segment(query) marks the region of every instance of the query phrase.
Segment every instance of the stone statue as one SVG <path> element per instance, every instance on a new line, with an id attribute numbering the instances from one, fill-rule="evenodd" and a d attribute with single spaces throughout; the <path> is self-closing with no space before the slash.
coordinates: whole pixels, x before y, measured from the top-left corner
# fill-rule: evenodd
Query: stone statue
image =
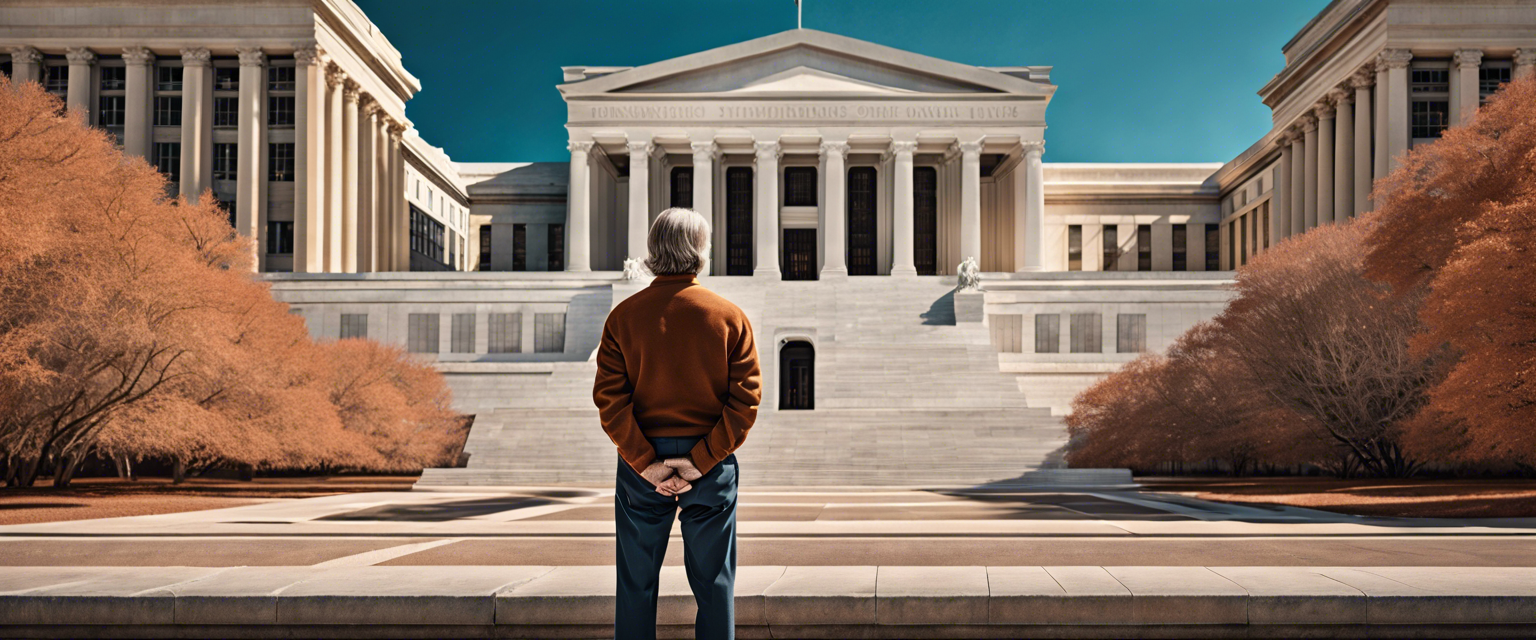
<path id="1" fill-rule="evenodd" d="M 633 258 L 626 258 L 623 264 L 623 279 L 630 282 L 642 280 L 648 278 L 649 274 L 640 260 Z"/>
<path id="2" fill-rule="evenodd" d="M 978 262 L 974 257 L 968 257 L 960 263 L 958 270 L 958 284 L 957 289 L 962 291 L 969 290 L 974 290 L 979 291 L 981 288 L 981 277 Z"/>

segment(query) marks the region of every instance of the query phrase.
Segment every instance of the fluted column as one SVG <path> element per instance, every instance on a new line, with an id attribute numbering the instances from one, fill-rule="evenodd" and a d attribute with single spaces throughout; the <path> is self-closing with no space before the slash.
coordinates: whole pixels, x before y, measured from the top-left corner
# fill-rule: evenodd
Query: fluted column
<path id="1" fill-rule="evenodd" d="M 409 248 L 409 211 L 405 198 L 404 163 L 401 149 L 403 133 L 407 130 L 406 125 L 391 119 L 387 128 L 388 139 L 389 187 L 386 210 L 389 212 L 393 258 L 393 271 L 410 271 Z"/>
<path id="2" fill-rule="evenodd" d="M 1318 188 L 1319 184 L 1318 175 L 1318 120 L 1309 114 L 1303 118 L 1304 148 L 1304 211 L 1302 232 L 1309 230 L 1317 225 L 1318 215 Z"/>
<path id="3" fill-rule="evenodd" d="M 1275 139 L 1281 155 L 1276 168 L 1276 179 L 1272 189 L 1272 209 L 1270 217 L 1270 228 L 1271 246 L 1276 245 L 1290 235 L 1290 211 L 1294 204 L 1291 187 L 1293 179 L 1292 165 L 1293 159 L 1290 136 L 1288 132 L 1283 132 Z"/>
<path id="4" fill-rule="evenodd" d="M 1305 143 L 1305 134 L 1301 126 L 1293 125 L 1288 132 L 1291 152 L 1290 191 L 1289 222 L 1289 236 L 1300 235 L 1306 231 L 1305 221 L 1306 201 L 1306 179 L 1307 151 Z"/>
<path id="5" fill-rule="evenodd" d="M 890 145 L 893 156 L 893 261 L 891 276 L 915 276 L 915 245 L 913 157 L 918 145 L 915 141 L 895 141 Z"/>
<path id="6" fill-rule="evenodd" d="M 205 48 L 181 49 L 183 65 L 182 119 L 181 128 L 181 193 L 191 200 L 196 200 L 203 191 L 211 187 L 212 149 L 212 78 L 211 53 Z"/>
<path id="7" fill-rule="evenodd" d="M 1334 180 L 1335 110 L 1332 104 L 1328 102 L 1331 96 L 1313 108 L 1318 118 L 1317 147 L 1317 212 L 1316 219 L 1311 226 L 1315 226 L 1332 223 L 1334 216 Z"/>
<path id="8" fill-rule="evenodd" d="M 1513 78 L 1517 79 L 1530 76 L 1536 69 L 1536 48 L 1521 48 L 1516 50 L 1513 59 L 1514 65 Z"/>
<path id="9" fill-rule="evenodd" d="M 357 134 L 358 179 L 357 184 L 358 220 L 357 245 L 357 272 L 373 272 L 379 270 L 375 247 L 380 228 L 375 194 L 377 177 L 375 166 L 379 154 L 375 144 L 380 106 L 372 97 L 365 94 L 361 97 Z"/>
<path id="10" fill-rule="evenodd" d="M 90 103 L 92 79 L 91 69 L 97 58 L 94 52 L 84 47 L 68 48 L 66 55 L 69 66 L 66 103 L 69 110 L 76 111 L 83 115 L 87 124 L 92 122 Z"/>
<path id="11" fill-rule="evenodd" d="M 389 171 L 388 119 L 376 102 L 374 114 L 371 122 L 373 193 L 372 199 L 374 208 L 373 218 L 375 226 L 371 241 L 373 260 L 373 271 L 394 271 L 394 266 L 390 240 L 393 230 L 388 197 L 390 193 L 391 177 Z"/>
<path id="12" fill-rule="evenodd" d="M 1373 72 L 1369 67 L 1356 72 L 1352 77 L 1350 83 L 1355 95 L 1354 126 L 1353 194 L 1354 198 L 1352 209 L 1353 215 L 1371 210 L 1370 199 L 1372 184 L 1372 134 L 1371 87 L 1373 80 Z"/>
<path id="13" fill-rule="evenodd" d="M 767 142 L 759 141 L 755 143 L 756 168 L 755 172 L 755 207 L 756 219 L 754 227 L 755 247 L 754 276 L 776 279 L 780 278 L 779 255 L 779 175 L 778 166 L 782 148 L 777 141 Z"/>
<path id="14" fill-rule="evenodd" d="M 629 188 L 627 257 L 642 261 L 648 257 L 647 239 L 649 223 L 650 198 L 649 189 L 651 156 L 656 147 L 650 139 L 629 141 L 627 145 L 629 156 Z"/>
<path id="15" fill-rule="evenodd" d="M 975 257 L 979 266 L 981 259 L 980 200 L 980 156 L 983 140 L 958 143 L 961 156 L 961 209 L 960 252 L 962 260 Z"/>
<path id="16" fill-rule="evenodd" d="M 124 47 L 122 56 L 125 63 L 125 101 L 123 145 L 126 154 L 149 159 L 150 153 L 150 142 L 151 72 L 154 55 L 145 47 Z"/>
<path id="17" fill-rule="evenodd" d="M 717 145 L 712 140 L 691 142 L 693 170 L 692 179 L 693 209 L 702 215 L 706 220 L 710 220 L 713 227 L 712 231 L 716 239 L 709 273 L 716 275 L 725 275 L 714 270 L 715 265 L 724 265 L 726 261 L 714 259 L 718 256 L 723 256 L 725 249 L 725 225 L 716 220 L 713 210 L 714 198 L 713 194 L 714 172 L 714 163 L 718 150 Z"/>
<path id="18" fill-rule="evenodd" d="M 1022 202 L 1023 214 L 1022 225 L 1024 229 L 1024 262 L 1020 271 L 1045 271 L 1044 250 L 1044 222 L 1043 153 L 1045 145 L 1043 141 L 1024 141 L 1023 146 L 1023 168 L 1025 175 L 1025 193 Z M 1019 206 L 1019 201 L 1016 197 L 1015 206 Z M 1092 247 L 1084 247 L 1086 252 Z"/>
<path id="19" fill-rule="evenodd" d="M 589 154 L 593 146 L 592 141 L 572 141 L 567 145 L 571 153 L 568 220 L 566 227 L 566 240 L 569 248 L 566 254 L 566 271 L 590 271 L 590 243 L 589 239 L 590 217 L 590 177 Z"/>
<path id="20" fill-rule="evenodd" d="M 1408 67 L 1412 57 L 1411 51 L 1404 49 L 1389 49 L 1383 51 L 1378 58 L 1378 64 L 1383 65 L 1387 68 L 1387 111 L 1386 116 L 1387 172 L 1394 170 L 1399 164 L 1401 155 L 1407 151 L 1410 145 Z"/>
<path id="21" fill-rule="evenodd" d="M 847 215 L 847 190 L 846 156 L 851 146 L 846 142 L 833 141 L 820 143 L 821 168 L 825 192 L 824 205 L 825 215 L 821 237 L 824 249 L 823 265 L 820 274 L 822 278 L 844 276 L 848 274 L 846 263 L 847 243 L 846 237 Z"/>
<path id="22" fill-rule="evenodd" d="M 324 271 L 323 226 L 326 197 L 324 186 L 326 176 L 324 147 L 326 84 L 320 49 L 312 45 L 299 47 L 294 54 L 296 65 L 295 84 L 295 154 L 293 271 L 311 273 Z"/>
<path id="23" fill-rule="evenodd" d="M 1454 125 L 1460 125 L 1469 121 L 1480 105 L 1480 65 L 1484 55 L 1482 50 L 1474 49 L 1460 49 L 1455 52 L 1453 62 L 1456 72 L 1455 83 L 1456 91 L 1451 105 L 1450 122 Z"/>
<path id="24" fill-rule="evenodd" d="M 356 273 L 358 265 L 359 195 L 357 187 L 360 178 L 358 151 L 358 129 L 360 117 L 360 99 L 359 84 L 349 79 L 343 83 L 343 103 L 340 134 L 341 140 L 342 176 L 340 181 L 342 198 L 341 217 L 341 272 Z"/>
<path id="25" fill-rule="evenodd" d="M 236 208 L 236 231 L 252 239 L 254 264 L 258 271 L 262 270 L 261 259 L 265 252 L 259 241 L 263 236 L 261 224 L 266 209 L 262 196 L 268 172 L 262 162 L 266 139 L 265 100 L 266 86 L 264 72 L 265 57 L 261 48 L 241 48 L 237 50 L 241 64 L 239 82 Z"/>
<path id="26" fill-rule="evenodd" d="M 1334 134 L 1332 176 L 1333 188 L 1332 221 L 1344 221 L 1353 215 L 1354 193 L 1354 128 L 1353 93 L 1345 88 L 1338 88 L 1328 94 L 1336 107 L 1336 116 Z"/>
<path id="27" fill-rule="evenodd" d="M 1372 171 L 1373 179 L 1378 180 L 1386 175 L 1389 155 L 1387 143 L 1387 92 L 1389 79 L 1387 67 L 1380 62 L 1380 55 L 1373 65 L 1375 72 L 1375 83 L 1373 91 L 1374 102 L 1373 145 L 1373 160 Z"/>
<path id="28" fill-rule="evenodd" d="M 12 76 L 14 82 L 39 82 L 40 78 L 43 55 L 39 50 L 31 46 L 17 46 L 10 49 L 12 60 Z"/>
<path id="29" fill-rule="evenodd" d="M 325 271 L 329 273 L 340 273 L 344 271 L 344 222 L 346 201 L 345 160 L 345 93 L 346 76 L 333 62 L 327 69 L 327 111 L 325 137 L 326 172 L 325 239 Z"/>

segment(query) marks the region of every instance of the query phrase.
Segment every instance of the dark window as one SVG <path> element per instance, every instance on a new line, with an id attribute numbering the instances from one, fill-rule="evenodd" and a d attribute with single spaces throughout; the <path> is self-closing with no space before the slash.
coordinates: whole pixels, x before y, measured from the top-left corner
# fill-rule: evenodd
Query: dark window
<path id="1" fill-rule="evenodd" d="M 232 181 L 237 179 L 238 162 L 237 145 L 232 143 L 215 143 L 213 147 L 213 180 L 223 180 Z"/>
<path id="2" fill-rule="evenodd" d="M 157 82 L 156 87 L 158 91 L 182 91 L 183 69 L 181 66 L 161 66 L 157 68 Z"/>
<path id="3" fill-rule="evenodd" d="M 239 88 L 239 67 L 216 67 L 214 70 L 214 86 L 215 90 L 226 91 L 237 91 Z"/>
<path id="4" fill-rule="evenodd" d="M 213 126 L 217 128 L 234 128 L 238 126 L 238 119 L 239 111 L 238 98 L 228 97 L 216 97 L 214 101 L 214 113 Z"/>
<path id="5" fill-rule="evenodd" d="M 1512 67 L 1507 66 L 1486 66 L 1479 69 L 1479 88 L 1481 96 L 1485 99 L 1490 95 L 1497 92 L 1503 85 L 1511 80 Z"/>
<path id="6" fill-rule="evenodd" d="M 444 225 L 429 216 L 414 205 L 410 205 L 411 239 L 411 250 L 441 264 L 444 259 Z"/>
<path id="7" fill-rule="evenodd" d="M 1187 229 L 1186 225 L 1174 225 L 1172 228 L 1172 241 L 1173 245 L 1172 252 L 1172 269 L 1175 271 L 1188 271 L 1187 254 Z"/>
<path id="8" fill-rule="evenodd" d="M 1412 102 L 1411 121 L 1411 138 L 1438 138 L 1448 126 L 1449 118 L 1449 102 L 1442 100 L 1417 100 Z"/>
<path id="9" fill-rule="evenodd" d="M 1069 271 L 1082 271 L 1083 248 L 1082 225 L 1068 225 L 1067 267 Z"/>
<path id="10" fill-rule="evenodd" d="M 51 65 L 44 68 L 44 86 L 45 90 L 56 93 L 63 92 L 67 92 L 68 86 L 68 77 L 69 67 L 64 65 Z"/>
<path id="11" fill-rule="evenodd" d="M 1097 313 L 1072 313 L 1070 319 L 1070 353 L 1097 353 L 1102 352 L 1101 328 L 1101 315 Z"/>
<path id="12" fill-rule="evenodd" d="M 295 123 L 295 96 L 270 96 L 268 102 L 267 125 L 274 127 L 292 127 Z"/>
<path id="13" fill-rule="evenodd" d="M 114 91 L 125 90 L 126 86 L 126 67 L 118 66 L 103 66 L 99 68 L 100 80 L 100 90 L 105 91 Z"/>
<path id="14" fill-rule="evenodd" d="M 1255 231 L 1259 239 L 1259 246 L 1266 249 L 1270 246 L 1270 218 L 1269 203 L 1260 204 L 1260 209 L 1259 229 Z"/>
<path id="15" fill-rule="evenodd" d="M 1146 314 L 1118 314 L 1117 319 L 1117 353 L 1137 353 L 1146 351 Z"/>
<path id="16" fill-rule="evenodd" d="M 783 249 L 784 259 L 782 279 L 787 280 L 816 280 L 818 275 L 816 268 L 816 229 L 783 229 Z"/>
<path id="17" fill-rule="evenodd" d="M 116 127 L 123 126 L 124 120 L 125 96 L 102 96 L 99 101 L 100 109 L 98 119 L 98 124 L 103 127 Z"/>
<path id="18" fill-rule="evenodd" d="M 1411 70 L 1410 93 L 1449 93 L 1449 69 L 1417 68 Z"/>
<path id="19" fill-rule="evenodd" d="M 913 169 L 914 265 L 919 275 L 937 275 L 937 172 L 935 167 L 917 167 Z"/>
<path id="20" fill-rule="evenodd" d="M 813 167 L 786 167 L 784 171 L 784 199 L 783 206 L 816 206 L 818 201 L 817 194 L 818 189 L 817 168 Z"/>
<path id="21" fill-rule="evenodd" d="M 693 167 L 676 167 L 671 170 L 670 183 L 670 206 L 689 208 L 693 207 Z"/>
<path id="22" fill-rule="evenodd" d="M 1060 314 L 1035 314 L 1035 353 L 1058 353 L 1060 349 Z"/>
<path id="23" fill-rule="evenodd" d="M 296 87 L 296 71 L 294 67 L 278 66 L 272 66 L 267 69 L 268 77 L 268 91 L 294 91 Z"/>
<path id="24" fill-rule="evenodd" d="M 3 75 L 8 78 L 13 78 L 14 74 L 12 61 L 8 58 L 0 62 L 0 75 Z"/>
<path id="25" fill-rule="evenodd" d="M 1150 225 L 1137 225 L 1137 234 L 1138 271 L 1152 271 L 1152 237 Z"/>
<path id="26" fill-rule="evenodd" d="M 726 214 L 727 256 L 726 275 L 751 275 L 754 269 L 753 252 L 753 169 L 746 167 L 731 167 L 726 170 Z"/>
<path id="27" fill-rule="evenodd" d="M 343 313 L 340 318 L 340 324 L 339 339 L 366 339 L 368 336 L 368 318 L 367 314 L 351 314 Z"/>
<path id="28" fill-rule="evenodd" d="M 1118 270 L 1118 260 L 1120 251 L 1118 240 L 1118 227 L 1113 225 L 1104 225 L 1102 232 L 1102 250 L 1103 256 L 1102 271 L 1113 271 Z"/>
<path id="29" fill-rule="evenodd" d="M 483 271 L 487 271 L 491 270 L 492 257 L 492 235 L 493 225 L 486 224 L 479 227 L 479 249 L 478 270 Z"/>
<path id="30" fill-rule="evenodd" d="M 526 271 L 527 267 L 526 258 L 527 254 L 526 231 L 527 224 L 513 224 L 513 271 Z"/>
<path id="31" fill-rule="evenodd" d="M 293 243 L 294 223 L 290 221 L 268 221 L 266 243 L 268 254 L 288 255 L 293 253 Z"/>
<path id="32" fill-rule="evenodd" d="M 1248 220 L 1249 216 L 1244 215 L 1238 219 L 1238 225 L 1240 232 L 1238 236 L 1237 253 L 1239 257 L 1239 265 L 1247 264 L 1248 255 L 1247 251 L 1249 243 L 1248 228 Z"/>
<path id="33" fill-rule="evenodd" d="M 269 181 L 276 182 L 294 182 L 295 162 L 295 143 L 269 143 Z"/>
<path id="34" fill-rule="evenodd" d="M 793 341 L 788 343 L 781 349 L 780 356 L 781 379 L 779 405 L 779 410 L 814 410 L 814 365 L 815 357 L 814 348 L 810 343 L 803 341 Z"/>
<path id="35" fill-rule="evenodd" d="M 156 168 L 171 182 L 179 181 L 180 159 L 180 143 L 155 143 L 154 147 Z"/>
<path id="36" fill-rule="evenodd" d="M 875 167 L 862 166 L 849 169 L 847 173 L 847 267 L 849 275 L 877 275 L 877 269 L 877 173 Z"/>
<path id="37" fill-rule="evenodd" d="M 181 126 L 181 98 L 177 96 L 158 96 L 154 98 L 155 109 L 154 126 Z"/>
<path id="38" fill-rule="evenodd" d="M 1205 267 L 1207 271 L 1216 271 L 1220 270 L 1219 234 L 1219 225 L 1215 224 L 1204 224 L 1204 231 L 1205 257 Z"/>
<path id="39" fill-rule="evenodd" d="M 236 202 L 232 200 L 222 200 L 218 202 L 218 206 L 226 212 L 229 226 L 233 229 L 237 229 Z"/>
<path id="40" fill-rule="evenodd" d="M 553 223 L 548 226 L 548 271 L 564 271 L 565 240 L 564 223 Z"/>

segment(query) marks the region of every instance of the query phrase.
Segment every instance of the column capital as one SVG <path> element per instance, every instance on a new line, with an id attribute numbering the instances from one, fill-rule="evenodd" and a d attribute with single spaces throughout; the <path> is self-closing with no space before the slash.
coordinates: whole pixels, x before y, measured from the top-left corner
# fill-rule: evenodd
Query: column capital
<path id="1" fill-rule="evenodd" d="M 361 97 L 360 102 L 361 112 L 364 117 L 372 118 L 383 112 L 382 106 L 371 95 L 364 93 Z"/>
<path id="2" fill-rule="evenodd" d="M 1309 114 L 1306 114 L 1300 120 L 1300 126 L 1303 134 L 1315 132 L 1318 126 L 1318 122 L 1317 118 Z"/>
<path id="3" fill-rule="evenodd" d="M 94 63 L 97 58 L 96 54 L 88 48 L 82 47 L 72 47 L 67 49 L 66 56 L 69 63 L 73 65 Z"/>
<path id="4" fill-rule="evenodd" d="M 312 66 L 321 63 L 324 53 L 323 49 L 313 42 L 297 44 L 293 55 L 298 66 Z"/>
<path id="5" fill-rule="evenodd" d="M 1349 79 L 1347 84 L 1354 89 L 1371 88 L 1375 83 L 1375 70 L 1374 65 L 1368 63 L 1355 71 Z"/>
<path id="6" fill-rule="evenodd" d="M 835 155 L 841 158 L 847 155 L 851 147 L 847 141 L 824 141 L 820 143 L 818 155 L 823 158 L 829 155 Z"/>
<path id="7" fill-rule="evenodd" d="M 357 104 L 361 99 L 362 94 L 360 85 L 355 81 L 349 78 L 343 78 L 343 96 L 346 101 L 350 103 Z"/>
<path id="8" fill-rule="evenodd" d="M 1025 156 L 1032 156 L 1037 158 L 1044 155 L 1045 143 L 1043 140 L 1028 140 L 1020 142 Z"/>
<path id="9" fill-rule="evenodd" d="M 956 146 L 962 156 L 967 156 L 974 159 L 979 157 L 984 144 L 984 140 L 974 140 L 976 141 L 958 142 Z"/>
<path id="10" fill-rule="evenodd" d="M 893 141 L 890 145 L 890 152 L 895 155 L 910 155 L 914 154 L 918 147 L 917 141 Z"/>
<path id="11" fill-rule="evenodd" d="M 712 160 L 719 157 L 719 146 L 712 140 L 708 141 L 695 141 L 690 143 L 693 157 L 695 163 L 700 163 L 706 160 Z"/>
<path id="12" fill-rule="evenodd" d="M 656 149 L 656 145 L 650 140 L 627 141 L 626 146 L 628 153 L 632 160 L 648 158 Z"/>
<path id="13" fill-rule="evenodd" d="M 782 156 L 782 149 L 778 141 L 755 141 L 754 146 L 756 159 L 759 161 L 776 161 Z"/>
<path id="14" fill-rule="evenodd" d="M 1288 149 L 1294 137 L 1290 128 L 1280 130 L 1274 137 L 1273 140 L 1277 147 L 1283 151 Z"/>
<path id="15" fill-rule="evenodd" d="M 142 66 L 150 64 L 155 60 L 155 56 L 148 48 L 140 46 L 141 47 L 125 47 L 122 52 L 122 57 L 126 64 Z"/>
<path id="16" fill-rule="evenodd" d="M 1411 50 L 1407 49 L 1385 49 L 1378 54 L 1377 61 L 1378 69 L 1398 69 L 1407 68 L 1413 57 Z"/>
<path id="17" fill-rule="evenodd" d="M 325 76 L 328 87 L 334 88 L 342 85 L 347 77 L 340 67 L 334 63 L 328 63 L 325 69 Z"/>
<path id="18" fill-rule="evenodd" d="M 241 66 L 263 66 L 265 62 L 265 55 L 263 51 L 260 47 L 244 47 L 235 49 L 239 58 Z"/>
<path id="19" fill-rule="evenodd" d="M 386 128 L 388 133 L 392 139 L 398 142 L 402 135 L 407 129 L 406 125 L 390 118 L 388 121 Z"/>
<path id="20" fill-rule="evenodd" d="M 206 67 L 211 66 L 211 52 L 205 48 L 182 48 L 180 52 L 184 67 Z"/>
<path id="21" fill-rule="evenodd" d="M 1313 112 L 1318 120 L 1330 120 L 1334 118 L 1335 114 L 1335 107 L 1331 100 L 1331 93 L 1314 105 Z"/>
<path id="22" fill-rule="evenodd" d="M 579 153 L 585 154 L 590 152 L 594 145 L 594 142 L 590 141 L 569 141 L 567 147 L 572 154 Z"/>
<path id="23" fill-rule="evenodd" d="M 1515 65 L 1524 66 L 1536 65 L 1536 48 L 1528 48 L 1517 48 L 1513 57 Z"/>
<path id="24" fill-rule="evenodd" d="M 1335 106 L 1340 107 L 1351 103 L 1353 99 L 1353 92 L 1347 88 L 1341 87 L 1337 87 L 1327 93 L 1327 101 Z"/>
<path id="25" fill-rule="evenodd" d="M 37 48 L 30 46 L 18 46 L 10 48 L 10 51 L 13 61 L 22 63 L 33 64 L 39 64 L 43 59 L 43 55 Z"/>
<path id="26" fill-rule="evenodd" d="M 1480 66 L 1484 55 L 1483 51 L 1479 49 L 1459 49 L 1454 52 L 1454 61 L 1457 66 L 1462 69 L 1474 69 Z"/>

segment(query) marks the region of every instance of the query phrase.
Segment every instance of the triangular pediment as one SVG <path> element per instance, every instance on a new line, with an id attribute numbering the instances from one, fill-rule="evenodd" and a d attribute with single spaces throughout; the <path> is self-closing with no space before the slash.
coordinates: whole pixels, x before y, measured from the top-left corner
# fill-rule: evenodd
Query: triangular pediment
<path id="1" fill-rule="evenodd" d="M 896 87 L 886 86 L 830 72 L 800 66 L 746 83 L 729 93 L 761 95 L 832 93 L 840 94 L 907 95 L 915 91 Z"/>

